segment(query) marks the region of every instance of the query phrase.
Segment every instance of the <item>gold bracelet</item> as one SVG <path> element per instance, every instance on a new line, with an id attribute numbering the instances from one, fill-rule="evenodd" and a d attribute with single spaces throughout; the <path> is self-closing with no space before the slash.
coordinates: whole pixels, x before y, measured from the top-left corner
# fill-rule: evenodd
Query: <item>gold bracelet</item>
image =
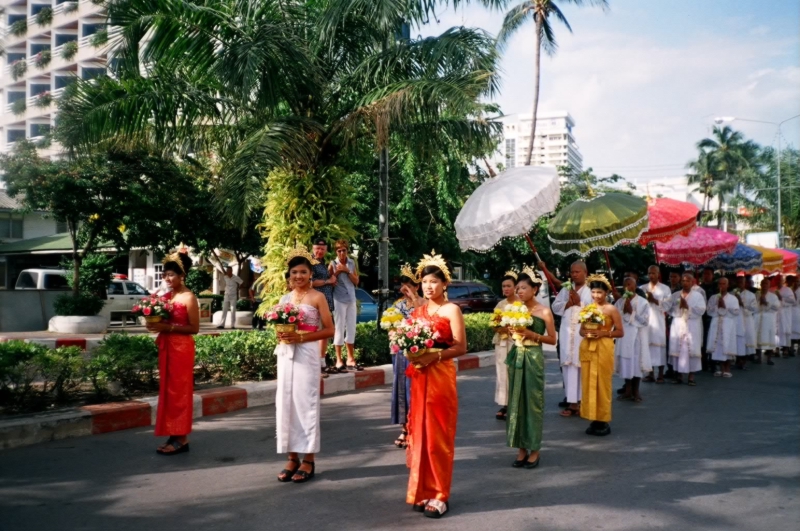
<path id="1" fill-rule="evenodd" d="M 441 362 L 442 360 L 442 351 L 439 351 L 439 357 L 438 362 Z"/>
<path id="2" fill-rule="evenodd" d="M 172 324 L 170 329 L 170 333 L 172 333 L 173 332 L 175 327 L 174 324 Z"/>

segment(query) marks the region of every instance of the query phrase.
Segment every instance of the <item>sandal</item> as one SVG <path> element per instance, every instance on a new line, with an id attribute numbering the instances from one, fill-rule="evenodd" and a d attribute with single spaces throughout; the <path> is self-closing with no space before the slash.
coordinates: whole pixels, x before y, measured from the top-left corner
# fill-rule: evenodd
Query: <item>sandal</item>
<path id="1" fill-rule="evenodd" d="M 403 449 L 407 448 L 408 444 L 407 440 L 408 432 L 407 430 L 403 429 L 398 437 L 394 442 L 394 445 L 398 448 Z"/>
<path id="2" fill-rule="evenodd" d="M 689 380 L 688 382 L 688 386 L 695 386 L 697 385 L 695 381 L 693 380 Z"/>
<path id="3" fill-rule="evenodd" d="M 579 416 L 579 410 L 574 409 L 570 408 L 565 408 L 560 414 L 560 416 L 568 418 L 569 417 L 575 417 Z"/>
<path id="4" fill-rule="evenodd" d="M 429 500 L 424 510 L 424 516 L 431 518 L 441 518 L 449 509 L 449 502 L 441 502 L 443 501 L 432 499 L 434 500 Z"/>
<path id="5" fill-rule="evenodd" d="M 336 365 L 333 370 L 337 373 L 347 373 L 347 367 L 344 365 L 340 365 L 342 366 Z"/>
<path id="6" fill-rule="evenodd" d="M 526 451 L 526 455 L 521 459 L 516 460 L 512 462 L 512 467 L 516 468 L 520 468 L 524 466 L 530 454 L 529 455 Z"/>
<path id="7" fill-rule="evenodd" d="M 617 399 L 619 401 L 633 401 L 634 399 L 635 398 L 631 395 L 620 395 L 622 396 L 618 396 Z"/>
<path id="8" fill-rule="evenodd" d="M 420 512 L 420 513 L 424 512 L 425 508 L 426 507 L 429 500 L 424 500 L 420 502 L 412 505 L 412 510 L 415 512 Z"/>
<path id="9" fill-rule="evenodd" d="M 499 420 L 506 420 L 507 408 L 508 407 L 504 406 L 496 413 L 496 419 Z"/>
<path id="10" fill-rule="evenodd" d="M 358 364 L 352 365 L 348 364 L 347 366 L 346 364 L 347 369 L 353 371 L 363 371 L 364 369 L 364 367 L 363 366 Z"/>
<path id="11" fill-rule="evenodd" d="M 633 398 L 633 400 L 635 403 L 639 403 L 643 402 L 643 398 L 641 397 L 637 397 Z"/>
<path id="12" fill-rule="evenodd" d="M 165 443 L 157 448 L 157 451 L 161 451 L 165 448 L 170 445 L 174 442 L 175 438 L 174 436 L 170 436 Z"/>
<path id="13" fill-rule="evenodd" d="M 298 468 L 297 470 L 291 478 L 292 483 L 303 483 L 308 481 L 315 476 L 315 462 L 311 461 L 303 460 L 302 463 L 309 464 L 311 465 L 311 471 L 307 472 Z"/>
<path id="14" fill-rule="evenodd" d="M 653 383 L 656 381 L 654 377 L 649 375 L 650 376 L 645 377 L 642 381 L 646 383 Z"/>
<path id="15" fill-rule="evenodd" d="M 655 383 L 660 384 L 664 384 L 665 382 L 664 378 L 663 377 L 659 377 L 656 381 L 655 379 Z"/>
<path id="16" fill-rule="evenodd" d="M 287 460 L 297 464 L 297 467 L 292 470 L 286 468 L 281 471 L 277 477 L 278 481 L 286 483 L 292 481 L 292 476 L 296 473 L 300 466 L 300 460 L 296 458 L 292 459 Z"/>
<path id="17" fill-rule="evenodd" d="M 182 443 L 174 439 L 172 442 L 162 448 L 157 449 L 157 453 L 161 455 L 166 455 L 168 456 L 188 452 L 190 448 L 188 442 Z M 174 449 L 170 451 L 165 450 L 169 447 Z"/>

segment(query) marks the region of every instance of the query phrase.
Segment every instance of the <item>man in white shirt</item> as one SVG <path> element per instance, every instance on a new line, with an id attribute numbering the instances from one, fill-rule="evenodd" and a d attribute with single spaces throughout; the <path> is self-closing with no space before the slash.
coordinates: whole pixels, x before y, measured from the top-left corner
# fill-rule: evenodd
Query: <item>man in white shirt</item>
<path id="1" fill-rule="evenodd" d="M 731 360 L 736 358 L 738 350 L 737 339 L 737 327 L 740 308 L 737 298 L 728 292 L 729 282 L 727 278 L 721 277 L 718 281 L 719 292 L 710 298 L 707 305 L 707 312 L 711 319 L 707 343 L 708 352 L 711 353 L 711 361 L 719 363 L 714 373 L 715 376 L 722 376 L 731 379 L 730 364 Z"/>
<path id="2" fill-rule="evenodd" d="M 666 322 L 663 304 L 671 295 L 671 289 L 660 281 L 660 270 L 658 266 L 654 265 L 648 268 L 648 274 L 649 282 L 639 287 L 645 294 L 650 309 L 649 326 L 650 355 L 653 368 L 658 367 L 657 380 L 652 373 L 643 381 L 648 382 L 664 383 L 664 368 L 667 363 L 666 348 Z"/>
<path id="3" fill-rule="evenodd" d="M 241 278 L 233 274 L 233 269 L 229 265 L 226 269 L 223 279 L 225 283 L 223 306 L 223 312 L 221 322 L 217 328 L 221 329 L 225 328 L 226 319 L 230 307 L 232 317 L 231 324 L 231 328 L 236 328 L 236 304 L 238 300 L 238 296 L 239 286 L 244 282 Z"/>
<path id="4" fill-rule="evenodd" d="M 579 415 L 578 403 L 581 399 L 580 344 L 582 339 L 579 334 L 580 329 L 579 314 L 582 307 L 592 302 L 591 291 L 586 284 L 587 270 L 586 264 L 580 260 L 571 265 L 570 274 L 572 285 L 569 290 L 562 287 L 553 303 L 552 308 L 553 313 L 562 317 L 559 335 L 559 355 L 567 398 L 567 408 L 560 414 L 566 417 Z"/>

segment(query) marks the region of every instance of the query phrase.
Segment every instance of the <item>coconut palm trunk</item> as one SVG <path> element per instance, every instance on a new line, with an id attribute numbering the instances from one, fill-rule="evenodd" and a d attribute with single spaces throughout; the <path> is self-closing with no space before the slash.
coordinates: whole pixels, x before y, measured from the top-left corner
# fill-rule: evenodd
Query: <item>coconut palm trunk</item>
<path id="1" fill-rule="evenodd" d="M 540 74 L 541 43 L 542 31 L 542 19 L 538 17 L 535 26 L 536 43 L 535 56 L 535 69 L 534 90 L 532 114 L 531 133 L 525 162 L 525 166 L 531 165 L 532 156 L 534 147 L 536 128 L 539 96 Z"/>

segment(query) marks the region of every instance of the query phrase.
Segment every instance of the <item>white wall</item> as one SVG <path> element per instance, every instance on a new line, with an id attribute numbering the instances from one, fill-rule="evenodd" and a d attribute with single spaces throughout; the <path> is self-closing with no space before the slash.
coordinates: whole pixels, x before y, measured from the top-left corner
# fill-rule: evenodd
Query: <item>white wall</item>
<path id="1" fill-rule="evenodd" d="M 25 214 L 23 225 L 23 239 L 29 239 L 57 234 L 56 233 L 56 221 L 52 219 L 47 219 L 40 213 L 31 213 Z"/>

